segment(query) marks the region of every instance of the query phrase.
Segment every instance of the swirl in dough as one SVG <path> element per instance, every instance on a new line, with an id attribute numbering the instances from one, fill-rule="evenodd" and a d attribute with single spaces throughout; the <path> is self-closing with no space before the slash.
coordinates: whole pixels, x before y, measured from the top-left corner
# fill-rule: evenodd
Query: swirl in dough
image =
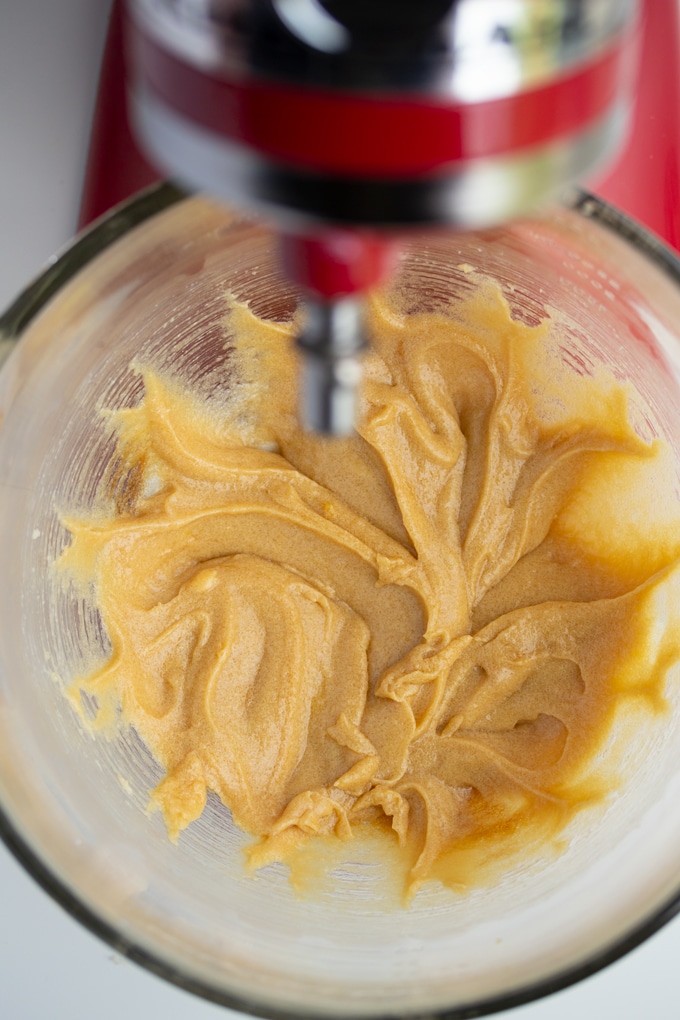
<path id="1" fill-rule="evenodd" d="M 135 727 L 167 773 L 152 795 L 173 838 L 202 813 L 208 790 L 219 795 L 238 825 L 261 840 L 249 851 L 254 868 L 281 858 L 319 833 L 349 839 L 368 821 L 394 834 L 408 855 L 410 891 L 433 876 L 454 885 L 476 880 L 467 864 L 559 833 L 574 811 L 602 793 L 591 767 L 616 713 L 632 695 L 660 707 L 666 670 L 678 656 L 678 515 L 665 445 L 642 440 L 630 422 L 628 390 L 602 375 L 550 377 L 544 355 L 552 324 L 530 327 L 512 319 L 499 293 L 486 287 L 450 314 L 401 314 L 382 298 L 371 311 L 372 342 L 359 435 L 330 443 L 302 433 L 296 425 L 296 367 L 290 325 L 260 321 L 245 307 L 233 303 L 228 317 L 236 382 L 226 407 L 201 401 L 145 369 L 145 396 L 137 407 L 115 412 L 117 512 L 67 516 L 71 541 L 59 564 L 90 584 L 112 646 L 109 661 L 76 686 L 96 696 L 102 723 L 118 715 Z"/>

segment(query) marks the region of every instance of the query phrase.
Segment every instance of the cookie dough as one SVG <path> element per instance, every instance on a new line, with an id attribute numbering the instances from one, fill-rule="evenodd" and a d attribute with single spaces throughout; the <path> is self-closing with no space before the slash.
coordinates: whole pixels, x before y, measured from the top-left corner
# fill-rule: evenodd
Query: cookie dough
<path id="1" fill-rule="evenodd" d="M 132 724 L 166 771 L 152 796 L 173 839 L 201 813 L 211 790 L 228 806 L 237 825 L 259 839 L 249 851 L 252 868 L 284 858 L 319 835 L 350 840 L 368 824 L 403 846 L 410 892 L 431 878 L 462 887 L 480 881 L 486 864 L 558 836 L 575 812 L 603 795 L 615 779 L 594 764 L 616 716 L 633 697 L 660 712 L 667 669 L 678 657 L 679 519 L 671 455 L 662 441 L 642 439 L 631 415 L 632 392 L 605 374 L 577 375 L 550 353 L 551 321 L 532 327 L 513 319 L 497 288 L 481 281 L 474 296 L 445 313 L 401 313 L 396 302 L 375 298 L 368 323 L 373 338 L 358 436 L 330 442 L 302 433 L 296 424 L 297 370 L 290 323 L 261 322 L 247 307 L 231 301 L 225 324 L 233 343 L 228 400 L 203 400 L 143 367 L 144 397 L 138 406 L 111 414 L 118 450 L 107 484 L 117 509 L 64 515 L 71 538 L 58 566 L 90 587 L 111 643 L 110 659 L 74 687 L 96 697 L 99 725 Z"/>

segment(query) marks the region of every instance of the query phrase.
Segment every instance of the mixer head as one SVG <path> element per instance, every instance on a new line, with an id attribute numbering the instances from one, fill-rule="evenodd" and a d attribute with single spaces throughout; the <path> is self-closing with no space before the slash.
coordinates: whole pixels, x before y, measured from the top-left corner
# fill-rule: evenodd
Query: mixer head
<path id="1" fill-rule="evenodd" d="M 284 268 L 306 294 L 307 317 L 299 343 L 303 356 L 303 416 L 308 427 L 338 435 L 352 430 L 364 339 L 361 296 L 391 267 L 395 234 L 418 226 L 446 224 L 461 230 L 485 227 L 522 214 L 608 161 L 623 139 L 632 99 L 637 5 L 634 0 L 130 0 L 131 110 L 137 133 L 152 161 L 182 183 L 273 216 L 284 234 Z"/>

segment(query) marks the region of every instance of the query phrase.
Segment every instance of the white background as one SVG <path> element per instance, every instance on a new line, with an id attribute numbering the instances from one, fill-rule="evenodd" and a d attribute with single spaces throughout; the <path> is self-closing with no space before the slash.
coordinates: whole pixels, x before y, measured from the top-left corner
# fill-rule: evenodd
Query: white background
<path id="1" fill-rule="evenodd" d="M 4 308 L 74 232 L 109 5 L 108 0 L 0 0 L 0 309 Z M 115 955 L 56 906 L 23 872 L 4 847 L 0 846 L 0 1020 L 156 1020 L 217 1020 L 238 1015 L 187 995 Z M 575 987 L 544 1000 L 503 1014 L 509 1020 L 573 1020 L 577 1018 L 678 1020 L 680 1016 L 680 919 L 675 920 L 647 943 L 615 965 Z"/>

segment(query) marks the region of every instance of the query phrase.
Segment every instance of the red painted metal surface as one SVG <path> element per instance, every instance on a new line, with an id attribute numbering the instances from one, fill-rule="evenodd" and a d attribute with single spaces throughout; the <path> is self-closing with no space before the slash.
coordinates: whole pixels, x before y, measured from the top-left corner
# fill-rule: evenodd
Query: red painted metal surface
<path id="1" fill-rule="evenodd" d="M 646 226 L 680 251 L 680 5 L 677 0 L 649 0 L 643 7 L 642 55 L 635 107 L 627 143 L 614 169 L 594 190 L 604 198 Z"/>
<path id="2" fill-rule="evenodd" d="M 123 9 L 121 0 L 114 0 L 100 75 L 97 99 L 95 107 L 78 224 L 82 228 L 138 191 L 159 179 L 158 172 L 149 165 L 137 146 L 129 126 L 125 86 L 126 74 L 123 40 Z"/>
<path id="3" fill-rule="evenodd" d="M 332 298 L 355 293 L 377 285 L 395 267 L 398 256 L 398 244 L 392 239 L 363 231 L 331 228 L 311 236 L 295 235 L 283 235 L 281 243 L 283 260 L 289 278 L 305 289 L 325 298 Z"/>

